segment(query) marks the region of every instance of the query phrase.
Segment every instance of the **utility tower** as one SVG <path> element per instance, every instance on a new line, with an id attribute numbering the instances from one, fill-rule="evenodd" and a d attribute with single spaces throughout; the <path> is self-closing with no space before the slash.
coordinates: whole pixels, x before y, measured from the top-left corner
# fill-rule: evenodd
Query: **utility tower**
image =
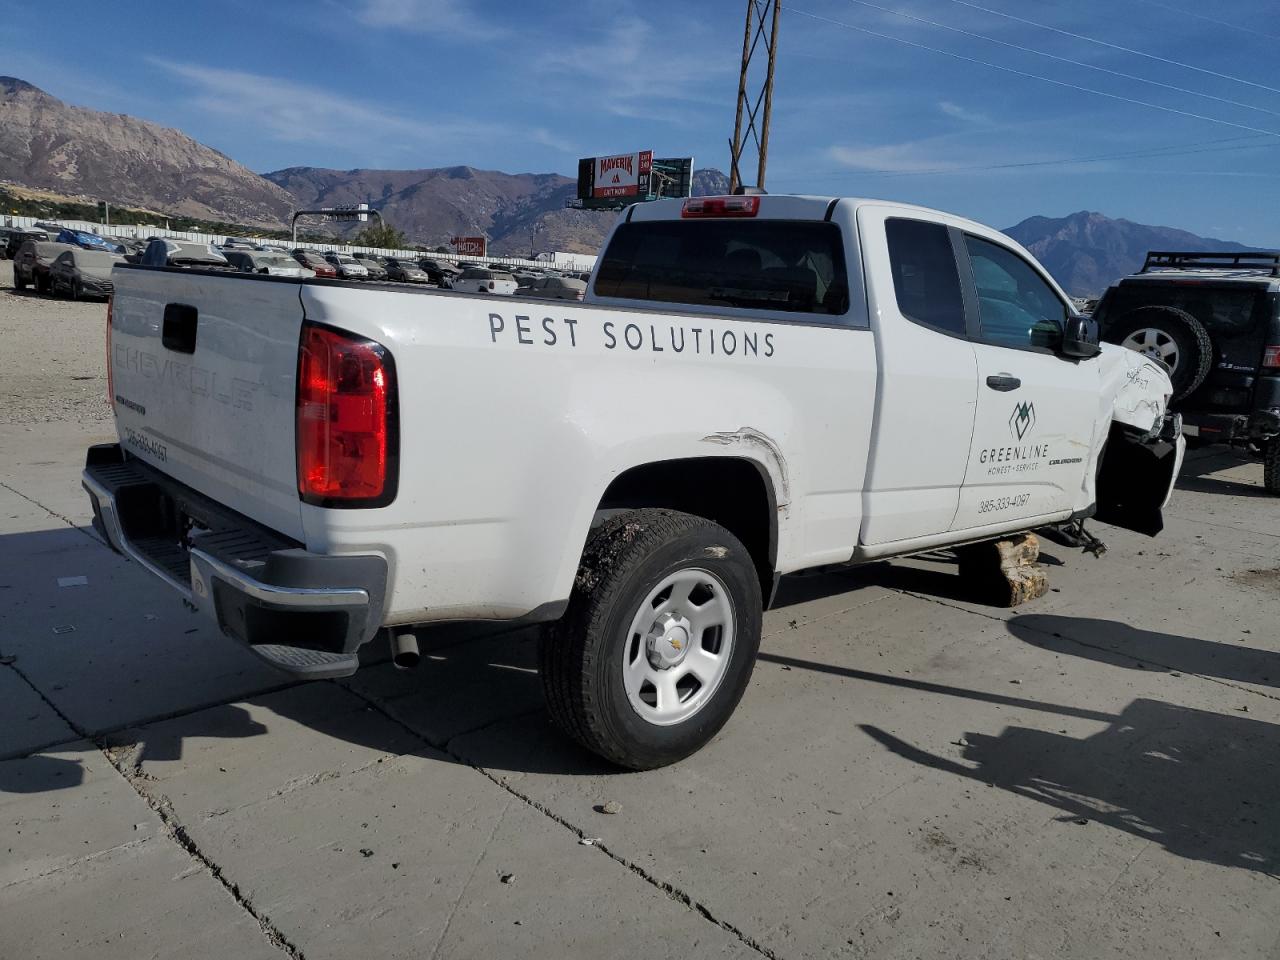
<path id="1" fill-rule="evenodd" d="M 743 184 L 742 171 L 744 153 L 753 143 L 758 157 L 758 165 L 755 186 L 764 189 L 770 124 L 780 6 L 779 0 L 747 0 L 746 19 L 733 139 L 731 143 L 730 188 L 732 193 Z M 757 58 L 765 60 L 763 81 L 757 90 L 753 87 L 749 92 L 749 85 L 759 78 L 760 69 L 750 69 Z M 748 121 L 744 130 L 744 113 Z"/>

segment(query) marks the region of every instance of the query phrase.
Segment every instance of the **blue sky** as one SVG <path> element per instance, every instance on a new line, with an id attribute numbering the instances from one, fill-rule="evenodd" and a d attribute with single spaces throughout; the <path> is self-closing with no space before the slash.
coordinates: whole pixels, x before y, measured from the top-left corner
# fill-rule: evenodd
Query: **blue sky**
<path id="1" fill-rule="evenodd" d="M 1280 28 L 1272 0 L 1246 0 L 1210 6 L 1187 0 L 798 0 L 783 5 L 767 185 L 771 191 L 886 197 L 941 207 L 1004 228 L 1033 213 L 1059 217 L 1082 208 L 1258 245 L 1280 246 Z M 660 155 L 695 155 L 697 165 L 726 169 L 745 8 L 744 0 L 614 0 L 601 4 L 419 0 L 237 0 L 110 4 L 68 1 L 54 31 L 41 18 L 5 18 L 0 72 L 16 75 L 71 103 L 135 115 L 174 126 L 261 172 L 286 166 L 425 167 L 459 164 L 511 172 L 575 172 L 577 157 L 650 148 Z"/>

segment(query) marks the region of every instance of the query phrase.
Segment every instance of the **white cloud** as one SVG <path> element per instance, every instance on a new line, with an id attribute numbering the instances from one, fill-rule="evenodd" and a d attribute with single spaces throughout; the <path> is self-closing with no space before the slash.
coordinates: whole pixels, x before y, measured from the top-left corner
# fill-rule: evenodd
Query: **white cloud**
<path id="1" fill-rule="evenodd" d="M 971 125 L 980 126 L 990 126 L 994 124 L 991 118 L 981 112 L 973 111 L 951 101 L 943 100 L 937 104 L 938 108 L 943 114 Z"/>
<path id="2" fill-rule="evenodd" d="M 671 107 L 681 104 L 719 104 L 726 98 L 712 96 L 707 87 L 716 81 L 729 79 L 733 65 L 726 57 L 708 55 L 698 27 L 685 24 L 678 33 L 656 31 L 650 22 L 632 14 L 615 15 L 604 28 L 582 30 L 593 39 L 577 41 L 562 37 L 546 45 L 534 61 L 534 68 L 554 80 L 561 80 L 576 101 L 617 117 L 674 122 L 690 122 L 689 111 Z"/>
<path id="3" fill-rule="evenodd" d="M 369 27 L 412 31 L 458 38 L 491 40 L 508 32 L 496 17 L 485 20 L 479 19 L 464 0 L 359 0 L 355 19 Z"/>
<path id="4" fill-rule="evenodd" d="M 372 156 L 398 155 L 410 151 L 455 151 L 460 145 L 493 144 L 519 136 L 571 155 L 576 148 L 545 128 L 519 129 L 503 123 L 461 118 L 439 117 L 428 122 L 392 111 L 374 101 L 350 97 L 330 90 L 254 73 L 154 59 L 150 60 L 192 88 L 191 103 L 207 113 L 234 118 L 241 126 L 256 126 L 263 137 L 284 143 L 353 144 Z"/>
<path id="5" fill-rule="evenodd" d="M 916 173 L 926 171 L 951 169 L 955 164 L 947 160 L 937 146 L 916 142 L 865 147 L 834 145 L 827 148 L 827 156 L 840 165 L 852 170 L 903 173 Z"/>

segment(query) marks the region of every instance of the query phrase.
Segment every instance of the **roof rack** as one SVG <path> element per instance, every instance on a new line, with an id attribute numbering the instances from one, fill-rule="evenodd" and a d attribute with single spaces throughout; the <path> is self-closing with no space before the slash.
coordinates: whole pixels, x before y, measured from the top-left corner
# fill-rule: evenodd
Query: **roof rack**
<path id="1" fill-rule="evenodd" d="M 1149 251 L 1140 272 L 1144 273 L 1156 268 L 1173 269 L 1212 269 L 1235 270 L 1249 269 L 1269 271 L 1271 276 L 1280 277 L 1280 252 L 1185 252 Z"/>

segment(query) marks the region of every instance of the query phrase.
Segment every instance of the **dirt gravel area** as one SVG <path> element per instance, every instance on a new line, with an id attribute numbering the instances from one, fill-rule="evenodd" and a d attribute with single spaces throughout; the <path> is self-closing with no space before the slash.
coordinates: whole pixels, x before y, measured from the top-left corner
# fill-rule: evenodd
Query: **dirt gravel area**
<path id="1" fill-rule="evenodd" d="M 0 423 L 29 425 L 57 422 L 85 423 L 110 420 L 110 410 L 106 402 L 105 341 L 106 301 L 98 300 L 75 301 L 36 294 L 32 288 L 20 292 L 13 288 L 13 263 L 0 260 L 0 327 L 6 344 L 4 369 L 0 379 Z"/>

